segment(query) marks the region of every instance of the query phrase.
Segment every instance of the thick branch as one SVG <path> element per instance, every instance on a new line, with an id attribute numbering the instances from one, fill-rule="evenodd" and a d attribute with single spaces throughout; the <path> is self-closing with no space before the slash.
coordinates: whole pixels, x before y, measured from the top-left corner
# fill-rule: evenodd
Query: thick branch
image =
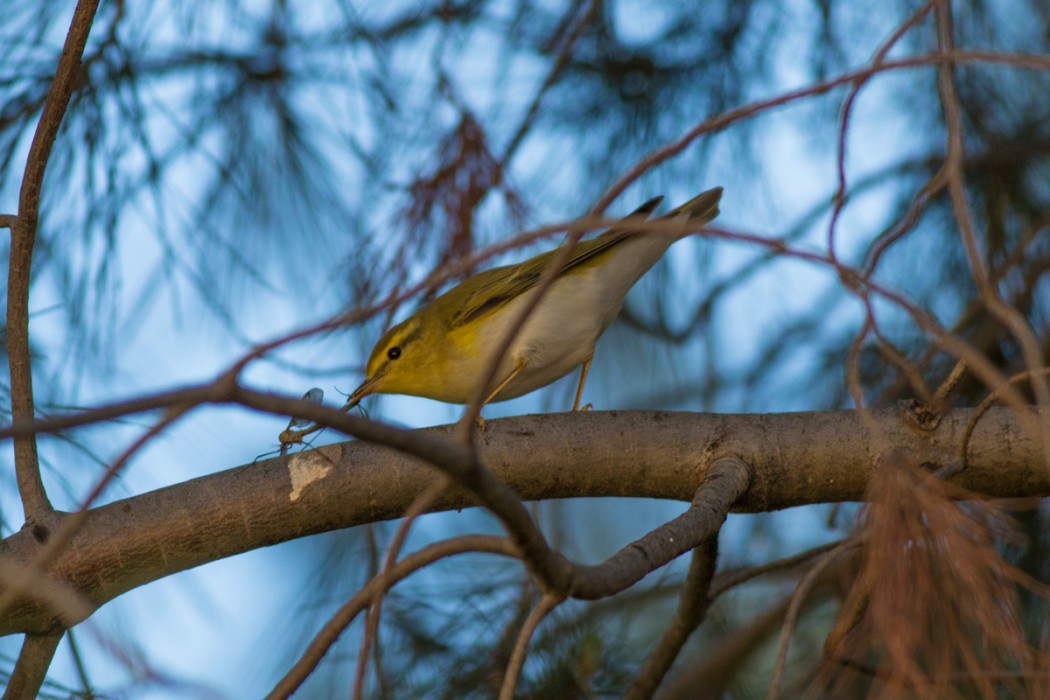
<path id="1" fill-rule="evenodd" d="M 482 463 L 476 450 L 463 444 L 462 433 L 455 441 L 449 436 L 435 436 L 422 431 L 406 431 L 301 400 L 294 414 L 321 424 L 327 424 L 353 436 L 396 449 L 400 454 L 414 456 L 447 475 L 455 483 L 471 494 L 476 504 L 484 506 L 500 519 L 510 538 L 521 551 L 526 566 L 544 588 L 559 591 L 567 591 L 570 565 L 564 557 L 553 552 L 517 494 L 503 481 L 495 477 Z M 241 387 L 234 387 L 233 398 L 242 405 L 287 416 L 288 399 L 277 395 L 262 393 Z M 461 419 L 457 429 L 461 432 L 464 424 Z"/>
<path id="2" fill-rule="evenodd" d="M 766 511 L 810 503 L 861 500 L 879 453 L 854 411 L 773 415 L 717 415 L 651 412 L 605 412 L 528 416 L 488 421 L 477 446 L 484 466 L 526 500 L 604 496 L 691 500 L 714 454 L 735 454 L 751 467 L 751 486 L 734 507 L 744 511 Z M 397 517 L 438 474 L 421 459 L 361 441 L 353 441 L 232 469 L 89 510 L 70 547 L 53 562 L 52 571 L 98 605 L 144 583 L 211 561 L 303 536 Z M 952 480 L 966 488 L 996 497 L 1050 496 L 1050 479 L 1039 446 L 1013 410 L 994 407 L 981 419 L 970 440 L 968 467 Z M 906 411 L 887 409 L 873 412 L 885 444 L 907 452 L 932 469 L 957 462 L 959 443 L 973 410 L 948 410 L 933 431 L 918 429 Z M 22 600 L 0 617 L 0 634 L 49 630 L 51 616 L 32 600 Z M 0 543 L 0 557 L 25 566 L 43 545 L 25 530 Z M 454 445 L 450 426 L 407 432 L 420 443 Z M 478 505 L 462 488 L 449 490 L 435 508 L 441 510 Z M 572 593 L 587 598 L 601 593 L 607 578 L 593 581 L 583 576 Z"/>
<path id="3" fill-rule="evenodd" d="M 29 335 L 29 294 L 33 252 L 37 230 L 42 185 L 51 150 L 70 99 L 78 74 L 82 56 L 98 5 L 98 0 L 81 0 L 77 4 L 53 81 L 31 144 L 21 186 L 18 213 L 12 231 L 9 267 L 7 319 L 7 342 L 11 385 L 12 417 L 15 421 L 33 418 L 34 406 Z M 17 481 L 27 522 L 49 514 L 53 510 L 40 477 L 35 436 L 28 435 L 15 438 L 15 464 Z"/>

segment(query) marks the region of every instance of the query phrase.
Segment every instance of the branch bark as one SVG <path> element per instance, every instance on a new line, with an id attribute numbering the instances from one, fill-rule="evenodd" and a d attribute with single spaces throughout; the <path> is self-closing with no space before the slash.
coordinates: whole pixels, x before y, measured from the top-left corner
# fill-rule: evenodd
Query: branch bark
<path id="1" fill-rule="evenodd" d="M 855 411 L 767 415 L 719 415 L 653 412 L 605 412 L 527 416 L 489 421 L 477 447 L 483 465 L 524 499 L 615 496 L 690 500 L 716 455 L 735 454 L 751 467 L 751 484 L 734 508 L 755 513 L 811 503 L 861 500 L 882 446 L 909 452 L 932 469 L 957 462 L 960 439 L 974 412 L 966 408 L 946 412 L 934 430 L 919 429 L 906 410 L 886 409 L 870 413 L 880 428 L 880 442 L 874 442 Z M 91 509 L 68 547 L 51 563 L 50 572 L 97 605 L 153 580 L 218 559 L 311 534 L 395 518 L 440 474 L 419 458 L 362 441 L 352 441 L 240 467 Z M 970 490 L 996 497 L 1050 496 L 1050 480 L 1037 436 L 1029 435 L 1016 411 L 1000 407 L 987 411 L 970 438 L 968 466 L 952 480 Z M 33 599 L 23 598 L 0 616 L 0 634 L 51 631 L 54 615 Z M 0 561 L 26 566 L 44 545 L 23 529 L 0 543 Z M 438 511 L 479 505 L 464 488 L 451 488 L 434 507 Z M 406 432 L 431 442 L 455 445 L 451 426 Z M 590 599 L 603 591 L 577 580 L 571 594 Z"/>
<path id="2" fill-rule="evenodd" d="M 571 596 L 583 599 L 597 599 L 616 594 L 634 585 L 646 575 L 711 538 L 716 537 L 731 508 L 747 490 L 750 480 L 750 469 L 746 462 L 735 455 L 718 457 L 708 466 L 688 511 L 628 545 L 601 564 L 590 566 L 577 566 L 573 569 Z"/>

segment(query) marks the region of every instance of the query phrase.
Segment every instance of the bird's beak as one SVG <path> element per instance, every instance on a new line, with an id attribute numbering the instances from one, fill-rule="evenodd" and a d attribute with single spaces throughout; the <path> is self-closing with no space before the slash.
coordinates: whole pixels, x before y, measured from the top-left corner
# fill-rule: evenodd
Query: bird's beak
<path id="1" fill-rule="evenodd" d="M 382 377 L 382 373 L 379 373 L 374 376 L 367 379 L 350 395 L 343 410 L 348 410 L 354 407 L 365 397 L 375 392 L 377 386 Z"/>

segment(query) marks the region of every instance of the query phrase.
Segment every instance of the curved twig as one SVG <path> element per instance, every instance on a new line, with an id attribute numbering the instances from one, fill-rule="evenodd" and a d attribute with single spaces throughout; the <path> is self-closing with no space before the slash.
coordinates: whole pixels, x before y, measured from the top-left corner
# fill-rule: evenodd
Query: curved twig
<path id="1" fill-rule="evenodd" d="M 711 601 L 709 590 L 715 570 L 718 550 L 717 534 L 706 540 L 694 550 L 687 577 L 681 588 L 678 607 L 675 615 L 632 683 L 626 695 L 630 700 L 644 700 L 651 697 L 670 669 L 691 634 L 703 621 Z"/>
<path id="2" fill-rule="evenodd" d="M 318 633 L 300 658 L 267 696 L 267 700 L 275 700 L 287 698 L 305 681 L 338 638 L 360 612 L 366 608 L 376 593 L 383 589 L 384 582 L 377 576 L 368 583 L 352 598 L 340 608 Z M 413 573 L 443 558 L 464 553 L 488 553 L 520 558 L 520 553 L 507 538 L 481 535 L 471 535 L 436 543 L 410 555 L 398 562 L 388 574 L 393 583 L 399 582 Z"/>
<path id="3" fill-rule="evenodd" d="M 803 604 L 824 571 L 828 568 L 841 556 L 857 545 L 856 540 L 851 538 L 844 541 L 818 561 L 799 582 L 792 596 L 781 631 L 774 670 L 767 695 L 767 700 L 776 700 L 783 682 L 790 642 Z"/>
<path id="4" fill-rule="evenodd" d="M 695 126 L 675 141 L 658 149 L 638 162 L 612 185 L 592 208 L 592 212 L 601 212 L 632 184 L 655 166 L 680 154 L 701 136 L 719 131 L 734 123 L 811 96 L 820 95 L 842 86 L 855 82 L 871 74 L 939 65 L 983 63 L 1007 65 L 1034 70 L 1050 71 L 1050 59 L 1044 55 L 979 51 L 948 51 L 910 57 L 853 70 L 822 82 L 749 104 L 714 116 Z"/>
<path id="5" fill-rule="evenodd" d="M 977 407 L 964 429 L 960 441 L 958 457 L 958 471 L 967 468 L 968 456 L 968 445 L 974 431 L 980 419 L 1001 397 L 1001 389 L 996 389 L 991 392 Z M 1011 376 L 1007 382 L 1012 385 L 1031 377 L 1035 372 L 1030 370 Z M 1036 371 L 1045 376 L 1050 376 L 1050 368 L 1042 368 Z M 948 474 L 942 474 L 945 479 Z"/>
<path id="6" fill-rule="evenodd" d="M 383 569 L 376 578 L 378 582 L 367 616 L 365 633 L 362 638 L 355 678 L 353 698 L 357 699 L 363 697 L 369 651 L 373 643 L 378 645 L 378 637 L 383 598 L 393 581 L 391 573 L 411 527 L 419 516 L 429 511 L 451 483 L 449 478 L 442 474 L 421 493 L 408 508 L 388 550 Z"/>
<path id="7" fill-rule="evenodd" d="M 964 149 L 962 117 L 954 77 L 954 63 L 940 64 L 938 71 L 938 85 L 947 131 L 947 149 L 945 160 L 948 191 L 970 269 L 981 298 L 989 312 L 1011 332 L 1017 341 L 1030 374 L 1032 390 L 1038 406 L 1050 408 L 1050 386 L 1042 372 L 1044 368 L 1043 352 L 1033 329 L 1020 311 L 1004 302 L 992 281 L 979 248 L 973 216 L 966 194 L 963 172 Z M 949 2 L 942 0 L 937 4 L 935 15 L 939 50 L 946 55 L 954 50 L 952 9 Z M 1039 431 L 1049 465 L 1050 463 L 1050 431 Z"/>
<path id="8" fill-rule="evenodd" d="M 730 509 L 747 490 L 751 477 L 750 468 L 740 457 L 728 455 L 717 459 L 711 464 L 695 494 L 691 507 L 684 513 L 624 547 L 604 562 L 591 566 L 575 565 L 571 571 L 572 585 L 569 594 L 575 598 L 591 600 L 616 594 L 631 586 L 646 575 L 692 549 L 718 532 Z"/>
<path id="9" fill-rule="evenodd" d="M 29 335 L 29 297 L 33 253 L 38 225 L 41 191 L 45 172 L 52 148 L 75 86 L 82 57 L 99 2 L 95 0 L 79 0 L 75 9 L 50 90 L 30 146 L 20 191 L 18 211 L 11 234 L 6 327 L 7 331 L 6 345 L 9 359 L 12 420 L 31 420 L 35 416 L 32 377 L 32 362 Z M 45 518 L 54 512 L 41 479 L 35 435 L 22 435 L 15 439 L 15 469 L 19 492 L 27 522 Z"/>
<path id="10" fill-rule="evenodd" d="M 714 600 L 730 590 L 759 576 L 775 571 L 791 568 L 806 563 L 814 558 L 828 553 L 842 544 L 846 540 L 840 540 L 812 548 L 803 552 L 760 565 L 736 571 L 726 572 L 715 577 L 711 585 L 708 595 L 710 599 Z"/>
<path id="11" fill-rule="evenodd" d="M 46 578 L 48 565 L 67 547 L 82 525 L 90 508 L 105 489 L 131 459 L 136 454 L 158 435 L 169 427 L 188 411 L 188 407 L 176 407 L 132 443 L 108 468 L 76 511 L 64 516 L 56 527 L 41 524 L 37 536 L 46 542 L 20 574 L 13 579 L 9 578 L 4 581 L 5 586 L 0 596 L 0 615 L 21 596 L 32 589 L 35 594 L 52 596 L 68 614 L 77 613 L 67 624 L 75 624 L 83 619 L 85 602 L 79 598 L 69 599 L 69 594 L 64 585 L 51 582 Z"/>
<path id="12" fill-rule="evenodd" d="M 549 593 L 544 595 L 526 620 L 515 643 L 510 660 L 507 666 L 499 695 L 499 700 L 513 700 L 515 691 L 527 654 L 528 645 L 537 627 L 544 618 L 565 599 L 561 596 Z"/>

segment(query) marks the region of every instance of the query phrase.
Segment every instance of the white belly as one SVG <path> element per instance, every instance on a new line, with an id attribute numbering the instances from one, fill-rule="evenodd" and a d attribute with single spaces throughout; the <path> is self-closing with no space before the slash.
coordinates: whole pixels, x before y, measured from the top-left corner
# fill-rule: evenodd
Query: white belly
<path id="1" fill-rule="evenodd" d="M 546 385 L 564 376 L 590 358 L 599 337 L 612 323 L 620 309 L 627 291 L 656 261 L 676 238 L 649 236 L 625 241 L 613 252 L 613 257 L 598 267 L 575 272 L 554 282 L 518 333 L 501 363 L 495 382 L 501 382 L 521 363 L 525 367 L 493 400 L 500 401 L 516 398 Z M 493 323 L 487 342 L 495 348 L 510 330 L 535 293 L 529 293 L 509 303 L 501 314 L 502 323 Z"/>

